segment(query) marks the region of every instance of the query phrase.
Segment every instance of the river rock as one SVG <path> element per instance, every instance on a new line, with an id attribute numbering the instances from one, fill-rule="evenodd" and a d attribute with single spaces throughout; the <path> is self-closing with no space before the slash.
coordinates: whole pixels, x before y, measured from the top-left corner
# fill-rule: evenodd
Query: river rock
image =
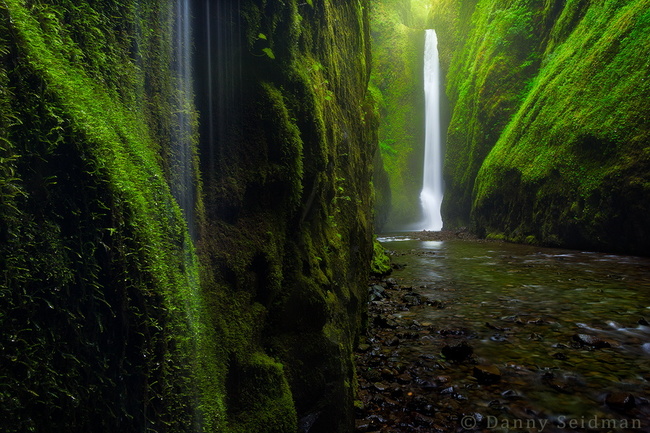
<path id="1" fill-rule="evenodd" d="M 397 322 L 395 320 L 379 316 L 378 316 L 373 319 L 373 326 L 381 328 L 385 328 L 394 329 L 398 327 L 399 326 Z"/>
<path id="2" fill-rule="evenodd" d="M 590 346 L 596 348 L 607 348 L 611 347 L 611 343 L 607 341 L 591 335 L 585 334 L 575 334 L 572 339 L 581 345 L 586 346 Z"/>
<path id="3" fill-rule="evenodd" d="M 392 337 L 388 339 L 385 344 L 392 347 L 397 346 L 400 344 L 400 339 L 396 337 Z"/>
<path id="4" fill-rule="evenodd" d="M 425 427 L 429 427 L 433 425 L 434 423 L 434 419 L 425 415 L 416 412 L 415 414 L 414 412 L 413 418 L 417 425 Z"/>
<path id="5" fill-rule="evenodd" d="M 474 367 L 473 371 L 473 375 L 477 380 L 481 384 L 491 384 L 498 383 L 501 379 L 501 371 L 496 366 L 492 365 L 479 365 Z"/>
<path id="6" fill-rule="evenodd" d="M 557 352 L 557 353 L 552 354 L 553 358 L 560 360 L 567 360 L 568 358 L 565 354 L 561 352 Z"/>
<path id="7" fill-rule="evenodd" d="M 625 411 L 633 408 L 637 405 L 634 397 L 632 394 L 624 392 L 612 392 L 607 395 L 605 399 L 605 403 L 612 409 Z"/>
<path id="8" fill-rule="evenodd" d="M 445 345 L 441 350 L 441 354 L 448 360 L 458 362 L 462 362 L 468 360 L 473 354 L 473 349 L 465 340 L 459 343 L 454 345 Z"/>
<path id="9" fill-rule="evenodd" d="M 397 286 L 398 284 L 395 278 L 389 278 L 385 280 L 386 285 L 390 288 Z"/>
<path id="10" fill-rule="evenodd" d="M 361 353 L 364 353 L 369 351 L 371 347 L 369 344 L 362 343 L 357 346 L 357 351 Z"/>
<path id="11" fill-rule="evenodd" d="M 422 296 L 416 293 L 409 293 L 405 295 L 402 298 L 405 303 L 410 306 L 414 306 L 421 305 L 422 303 Z"/>
<path id="12" fill-rule="evenodd" d="M 388 387 L 386 384 L 380 382 L 377 382 L 373 384 L 375 390 L 381 392 L 387 391 Z"/>
<path id="13" fill-rule="evenodd" d="M 387 297 L 385 291 L 385 290 L 382 286 L 378 285 L 373 285 L 369 287 L 369 301 L 376 301 L 381 300 Z"/>
<path id="14" fill-rule="evenodd" d="M 412 380 L 411 375 L 407 373 L 400 374 L 402 375 L 397 376 L 397 379 L 398 383 L 403 384 L 407 384 L 411 382 Z"/>

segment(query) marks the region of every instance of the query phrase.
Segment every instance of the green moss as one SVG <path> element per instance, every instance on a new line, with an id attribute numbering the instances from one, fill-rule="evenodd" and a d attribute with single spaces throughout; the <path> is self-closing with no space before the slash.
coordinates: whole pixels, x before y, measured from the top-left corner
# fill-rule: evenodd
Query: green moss
<path id="1" fill-rule="evenodd" d="M 256 352 L 248 355 L 245 360 L 230 362 L 227 381 L 231 432 L 289 432 L 296 431 L 297 425 L 294 402 L 281 364 L 262 353 Z"/>
<path id="2" fill-rule="evenodd" d="M 503 233 L 489 233 L 486 235 L 486 239 L 489 240 L 503 241 L 507 239 Z"/>
<path id="3" fill-rule="evenodd" d="M 252 400 L 257 391 L 261 402 L 270 401 L 269 412 L 257 406 L 242 409 L 237 402 L 229 399 L 227 411 L 230 425 L 239 431 L 252 431 L 261 428 L 280 431 L 295 428 L 296 418 L 310 417 L 316 420 L 312 431 L 344 431 L 352 426 L 354 368 L 350 357 L 364 319 L 365 285 L 372 254 L 371 194 L 369 189 L 375 138 L 372 107 L 367 104 L 368 63 L 366 1 L 343 6 L 331 1 L 313 1 L 313 7 L 301 1 L 283 2 L 243 2 L 243 34 L 254 36 L 243 52 L 244 78 L 241 99 L 233 110 L 243 113 L 216 151 L 220 155 L 214 177 L 204 188 L 213 195 L 207 198 L 206 238 L 202 239 L 201 254 L 211 266 L 206 273 L 216 297 L 214 310 L 219 312 L 218 328 L 227 336 L 227 377 L 238 377 L 235 372 L 262 369 L 289 384 L 290 392 L 268 397 L 271 385 L 249 390 Z M 253 354 L 267 354 L 281 369 L 247 366 L 245 360 Z M 261 48 L 271 47 L 276 59 L 261 54 Z M 281 411 L 292 398 L 295 411 Z M 267 39 L 254 39 L 262 32 Z"/>
<path id="4" fill-rule="evenodd" d="M 374 243 L 374 249 L 373 258 L 371 266 L 371 273 L 379 275 L 384 275 L 390 273 L 391 269 L 390 258 L 381 244 L 375 238 Z"/>

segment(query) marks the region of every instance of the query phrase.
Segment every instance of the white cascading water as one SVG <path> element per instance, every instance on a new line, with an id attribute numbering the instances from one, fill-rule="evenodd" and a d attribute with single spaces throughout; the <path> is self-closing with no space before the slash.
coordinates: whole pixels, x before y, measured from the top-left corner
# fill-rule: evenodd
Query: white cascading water
<path id="1" fill-rule="evenodd" d="M 440 74 L 437 36 L 435 30 L 427 29 L 425 36 L 424 74 L 425 108 L 425 145 L 423 179 L 423 186 L 420 196 L 423 214 L 423 219 L 420 225 L 421 230 L 441 231 L 443 224 L 440 210 L 443 197 L 441 128 L 440 111 Z"/>
<path id="2" fill-rule="evenodd" d="M 182 210 L 188 226 L 189 233 L 192 239 L 196 239 L 196 232 L 194 220 L 195 191 L 194 181 L 193 140 L 192 111 L 193 101 L 192 78 L 192 43 L 190 5 L 190 0 L 177 0 L 176 9 L 175 38 L 176 42 L 175 55 L 175 68 L 178 79 L 177 129 L 172 140 L 172 180 L 171 185 L 172 193 Z"/>

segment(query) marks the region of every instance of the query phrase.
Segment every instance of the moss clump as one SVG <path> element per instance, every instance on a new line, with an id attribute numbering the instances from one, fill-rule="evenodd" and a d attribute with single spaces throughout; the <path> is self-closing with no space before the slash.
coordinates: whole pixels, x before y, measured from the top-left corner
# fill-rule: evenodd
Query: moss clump
<path id="1" fill-rule="evenodd" d="M 244 360 L 231 359 L 226 380 L 231 431 L 245 433 L 254 431 L 263 433 L 290 432 L 297 431 L 295 407 L 282 364 L 275 361 L 263 353 L 257 352 L 251 354 Z"/>
<path id="2" fill-rule="evenodd" d="M 390 258 L 383 247 L 379 241 L 375 238 L 373 245 L 374 246 L 373 253 L 373 259 L 371 265 L 371 272 L 376 275 L 385 275 L 391 273 L 391 263 Z"/>

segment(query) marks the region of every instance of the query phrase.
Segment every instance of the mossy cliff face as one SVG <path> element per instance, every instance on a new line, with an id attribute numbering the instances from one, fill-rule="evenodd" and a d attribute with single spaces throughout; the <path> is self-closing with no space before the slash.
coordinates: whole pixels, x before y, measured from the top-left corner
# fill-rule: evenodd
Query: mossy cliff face
<path id="1" fill-rule="evenodd" d="M 176 5 L 165 1 L 97 3 L 93 2 L 8 0 L 0 5 L 0 253 L 3 276 L 0 282 L 1 369 L 0 410 L 4 431 L 175 431 L 293 432 L 311 425 L 311 431 L 351 431 L 354 378 L 352 348 L 364 319 L 365 283 L 372 253 L 371 178 L 374 144 L 372 109 L 365 96 L 369 74 L 367 8 L 365 2 L 319 1 L 310 2 L 240 1 L 241 9 L 214 3 L 209 15 L 201 12 L 209 3 L 194 1 L 196 35 L 208 34 L 200 19 L 213 16 L 220 48 L 210 67 L 219 80 L 211 96 L 199 90 L 199 100 L 201 129 L 196 129 L 194 108 L 179 97 L 173 36 Z M 174 142 L 181 116 L 189 124 L 197 166 L 187 172 L 198 198 L 194 204 L 197 232 L 196 253 L 170 184 L 179 173 Z M 197 35 L 197 55 L 206 52 Z M 196 70 L 209 66 L 201 56 Z M 209 113 L 215 123 L 207 129 Z"/>
<path id="2" fill-rule="evenodd" d="M 517 241 L 647 254 L 649 196 L 647 97 L 648 52 L 650 48 L 648 1 L 550 2 L 539 4 L 525 1 L 501 2 L 479 1 L 472 8 L 470 2 L 443 2 L 433 11 L 433 19 L 442 30 L 441 44 L 452 46 L 447 90 L 454 105 L 445 168 L 447 185 L 443 219 L 453 225 L 470 224 L 479 233 Z M 465 39 L 448 26 L 455 22 L 467 30 Z"/>
<path id="3" fill-rule="evenodd" d="M 214 104 L 215 121 L 227 114 L 229 122 L 214 123 L 214 142 L 202 141 L 201 151 L 206 169 L 205 186 L 207 217 L 199 247 L 209 266 L 220 324 L 232 342 L 227 349 L 228 415 L 238 431 L 291 431 L 292 426 L 270 427 L 281 413 L 313 431 L 347 431 L 353 427 L 352 401 L 355 382 L 352 349 L 363 322 L 366 299 L 366 280 L 372 252 L 371 189 L 372 162 L 376 143 L 371 103 L 365 100 L 370 68 L 367 6 L 365 2 L 323 1 L 306 2 L 244 1 L 239 8 L 224 8 L 212 12 L 235 18 L 230 28 L 222 28 L 210 45 L 219 47 L 219 40 L 233 40 L 235 48 L 220 53 L 228 64 L 239 65 L 233 70 L 221 70 L 212 85 L 215 93 L 199 102 L 204 105 Z M 252 352 L 277 361 L 274 367 L 249 356 Z M 260 368 L 273 373 L 261 375 L 258 381 L 249 377 Z M 206 43 L 198 51 L 208 52 Z M 277 383 L 289 385 L 278 389 Z"/>
<path id="4" fill-rule="evenodd" d="M 170 35 L 165 26 L 172 20 L 170 4 L 121 2 L 100 6 L 83 2 L 28 2 L 13 0 L 0 5 L 0 82 L 0 147 L 2 154 L 0 215 L 2 279 L 0 286 L 1 365 L 0 394 L 3 431 L 195 431 L 198 425 L 216 426 L 222 397 L 212 376 L 199 364 L 206 347 L 203 340 L 210 335 L 199 300 L 198 267 L 179 208 L 170 193 L 164 161 L 173 128 L 172 112 L 182 109 L 174 104 L 174 77 L 169 71 L 172 54 Z M 211 410 L 200 413 L 196 400 Z"/>

